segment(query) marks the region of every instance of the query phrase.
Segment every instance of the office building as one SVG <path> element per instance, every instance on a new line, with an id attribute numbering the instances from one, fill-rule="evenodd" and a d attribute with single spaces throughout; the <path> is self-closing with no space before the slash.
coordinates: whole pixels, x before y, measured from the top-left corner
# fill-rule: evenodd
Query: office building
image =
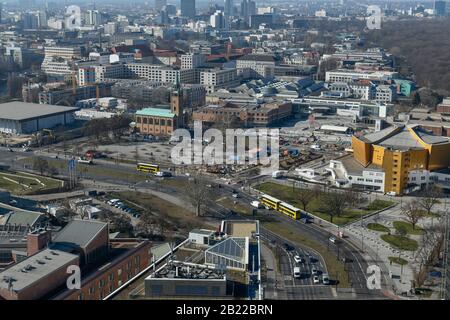
<path id="1" fill-rule="evenodd" d="M 251 78 L 269 78 L 273 76 L 274 69 L 275 65 L 275 61 L 273 56 L 269 55 L 255 54 L 249 54 L 237 59 L 236 62 L 236 67 L 238 74 L 247 73 L 246 77 Z"/>
<path id="2" fill-rule="evenodd" d="M 226 28 L 226 21 L 223 12 L 219 10 L 217 10 L 210 18 L 210 24 L 214 29 L 221 30 Z"/>
<path id="3" fill-rule="evenodd" d="M 181 16 L 184 17 L 191 18 L 195 17 L 196 13 L 196 9 L 195 0 L 181 0 L 180 4 L 181 6 Z"/>
<path id="4" fill-rule="evenodd" d="M 446 15 L 446 1 L 440 0 L 435 0 L 434 3 L 434 12 L 436 16 L 440 16 L 441 17 Z"/>
<path id="5" fill-rule="evenodd" d="M 234 4 L 233 0 L 225 0 L 224 5 L 224 14 L 226 17 L 230 17 L 234 15 Z"/>
<path id="6" fill-rule="evenodd" d="M 155 11 L 160 12 L 163 8 L 163 7 L 167 5 L 167 0 L 155 0 L 155 6 L 154 4 Z"/>

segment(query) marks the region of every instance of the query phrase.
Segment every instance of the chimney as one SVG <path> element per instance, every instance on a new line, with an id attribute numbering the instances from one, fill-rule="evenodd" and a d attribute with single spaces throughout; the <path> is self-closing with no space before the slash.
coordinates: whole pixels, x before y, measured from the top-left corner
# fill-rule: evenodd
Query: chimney
<path id="1" fill-rule="evenodd" d="M 51 232 L 47 230 L 41 230 L 43 229 L 39 230 L 36 230 L 32 232 L 27 235 L 27 255 L 30 256 L 38 252 L 47 247 L 48 244 L 51 240 Z"/>

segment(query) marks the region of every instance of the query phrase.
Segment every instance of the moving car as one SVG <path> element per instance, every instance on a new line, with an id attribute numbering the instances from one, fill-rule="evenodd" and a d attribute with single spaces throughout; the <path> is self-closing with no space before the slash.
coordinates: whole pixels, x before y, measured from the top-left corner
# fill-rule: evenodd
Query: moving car
<path id="1" fill-rule="evenodd" d="M 330 236 L 329 241 L 333 243 L 337 243 L 337 239 L 335 237 L 331 237 Z"/>
<path id="2" fill-rule="evenodd" d="M 314 276 L 313 279 L 313 283 L 315 284 L 319 284 L 320 282 L 320 280 L 318 276 Z"/>
<path id="3" fill-rule="evenodd" d="M 314 267 L 311 271 L 313 275 L 318 275 L 319 274 L 319 270 L 318 270 L 315 268 Z"/>
<path id="4" fill-rule="evenodd" d="M 304 262 L 302 258 L 298 255 L 295 255 L 294 257 L 294 261 L 297 263 L 302 263 Z"/>
<path id="5" fill-rule="evenodd" d="M 300 268 L 298 267 L 294 267 L 294 272 L 293 274 L 294 278 L 300 278 L 301 276 Z"/>
<path id="6" fill-rule="evenodd" d="M 328 274 L 323 274 L 322 277 L 322 283 L 326 285 L 330 284 L 330 282 Z"/>

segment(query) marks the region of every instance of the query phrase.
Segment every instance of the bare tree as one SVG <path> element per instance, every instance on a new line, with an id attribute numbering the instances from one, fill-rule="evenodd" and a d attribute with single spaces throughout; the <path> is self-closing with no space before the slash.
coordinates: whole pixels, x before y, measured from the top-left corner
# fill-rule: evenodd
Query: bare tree
<path id="1" fill-rule="evenodd" d="M 43 172 L 47 172 L 49 168 L 49 164 L 47 160 L 40 157 L 36 157 L 33 162 L 33 170 L 39 171 L 42 176 L 45 173 Z"/>
<path id="2" fill-rule="evenodd" d="M 419 271 L 415 273 L 415 277 L 416 285 L 419 286 L 423 285 L 423 284 L 426 279 L 428 272 L 429 267 L 433 266 L 439 259 L 440 255 L 444 249 L 445 227 L 444 222 L 440 221 L 443 222 L 424 229 L 424 232 L 420 242 L 419 248 L 416 254 L 416 259 L 419 263 Z"/>
<path id="3" fill-rule="evenodd" d="M 423 214 L 420 207 L 420 204 L 417 199 L 412 201 L 406 204 L 406 206 L 402 208 L 402 213 L 405 217 L 407 221 L 411 223 L 413 230 L 416 226 L 419 221 L 423 218 Z"/>
<path id="4" fill-rule="evenodd" d="M 430 215 L 432 210 L 435 206 L 435 205 L 439 203 L 439 199 L 442 195 L 442 193 L 441 189 L 435 186 L 430 186 L 425 189 L 423 193 L 423 197 L 419 198 L 419 204 L 427 213 L 427 215 Z"/>
<path id="5" fill-rule="evenodd" d="M 187 193 L 190 199 L 196 210 L 196 215 L 201 216 L 202 207 L 207 199 L 208 190 L 206 186 L 206 181 L 199 175 L 197 174 L 192 177 L 189 180 Z"/>
<path id="6" fill-rule="evenodd" d="M 348 206 L 348 202 L 346 197 L 345 194 L 339 192 L 333 191 L 329 191 L 331 192 L 326 193 L 323 199 L 326 210 L 330 217 L 330 221 L 332 224 L 333 220 L 334 215 L 335 216 L 340 217 Z"/>
<path id="7" fill-rule="evenodd" d="M 300 189 L 299 188 L 298 196 L 298 200 L 302 205 L 304 211 L 306 211 L 308 204 L 314 199 L 316 195 L 313 190 L 307 189 L 302 189 L 304 188 Z"/>
<path id="8" fill-rule="evenodd" d="M 145 234 L 150 234 L 153 230 L 155 222 L 155 218 L 151 215 L 150 211 L 146 210 L 147 211 L 142 212 L 139 223 L 138 224 L 138 228 L 142 230 Z"/>

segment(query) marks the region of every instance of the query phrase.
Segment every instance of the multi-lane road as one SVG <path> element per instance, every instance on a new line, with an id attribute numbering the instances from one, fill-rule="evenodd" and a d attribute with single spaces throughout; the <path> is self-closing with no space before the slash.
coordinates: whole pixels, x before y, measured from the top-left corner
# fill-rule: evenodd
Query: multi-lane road
<path id="1" fill-rule="evenodd" d="M 332 234 L 318 226 L 295 221 L 277 212 L 265 210 L 259 210 L 261 215 L 269 215 L 278 222 L 289 224 L 299 233 L 310 238 L 326 247 L 338 258 L 347 257 L 346 269 L 354 292 L 358 298 L 369 299 L 382 298 L 381 291 L 367 289 L 365 272 L 369 266 L 358 250 L 345 240 L 338 245 L 330 244 L 329 238 Z M 293 267 L 291 253 L 280 254 L 281 264 L 281 269 L 284 279 L 284 286 L 288 298 L 296 299 L 319 298 L 332 298 L 337 294 L 332 291 L 332 287 L 311 283 L 311 277 L 305 277 L 305 279 L 293 280 Z M 136 174 L 136 170 L 132 166 L 120 165 L 113 163 L 101 162 L 95 166 L 123 173 L 123 178 L 106 176 L 101 174 L 96 174 L 94 170 L 84 177 L 98 181 L 112 183 L 119 185 L 128 185 L 132 183 L 126 174 Z M 19 150 L 15 152 L 10 152 L 6 149 L 1 151 L 0 163 L 10 165 L 16 169 L 23 169 L 23 164 L 19 164 L 16 160 L 23 157 L 31 157 L 37 154 L 45 158 L 54 159 L 53 155 L 42 152 L 23 152 Z M 218 197 L 227 197 L 246 205 L 258 198 L 239 189 L 240 198 L 231 198 L 232 193 L 236 191 L 236 187 L 224 184 L 219 188 L 212 188 L 210 192 Z M 172 185 L 140 182 L 138 184 L 140 189 L 145 188 L 153 189 L 173 195 L 186 200 L 185 191 Z M 209 201 L 207 205 L 209 210 L 217 213 L 216 218 L 230 217 L 230 210 L 213 201 Z M 274 241 L 279 244 L 288 241 L 262 228 L 261 235 L 266 237 L 270 241 Z M 300 254 L 306 248 L 301 248 L 297 244 L 291 243 Z M 306 275 L 309 271 L 312 265 L 307 264 L 302 267 Z M 186 177 L 175 177 L 171 179 L 186 179 Z M 68 160 L 58 160 L 64 163 Z M 217 185 L 217 180 L 211 182 Z M 320 268 L 325 269 L 324 264 Z"/>

